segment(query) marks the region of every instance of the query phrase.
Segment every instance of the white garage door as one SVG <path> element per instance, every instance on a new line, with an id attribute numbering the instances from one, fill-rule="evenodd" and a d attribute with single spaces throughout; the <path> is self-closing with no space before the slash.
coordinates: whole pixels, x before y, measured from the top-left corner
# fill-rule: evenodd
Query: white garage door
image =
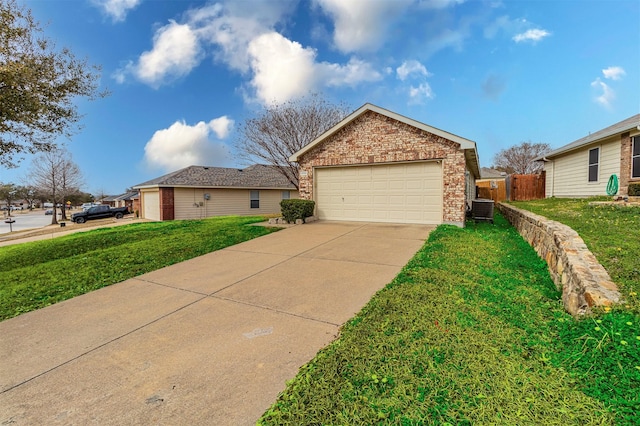
<path id="1" fill-rule="evenodd" d="M 363 166 L 320 168 L 315 170 L 317 212 L 320 219 L 331 220 L 435 224 L 442 224 L 442 167 L 440 162 L 416 162 L 390 165 Z"/>
<path id="2" fill-rule="evenodd" d="M 142 199 L 144 212 L 143 213 L 143 217 L 147 219 L 154 220 L 160 220 L 159 192 L 142 192 L 143 201 Z"/>

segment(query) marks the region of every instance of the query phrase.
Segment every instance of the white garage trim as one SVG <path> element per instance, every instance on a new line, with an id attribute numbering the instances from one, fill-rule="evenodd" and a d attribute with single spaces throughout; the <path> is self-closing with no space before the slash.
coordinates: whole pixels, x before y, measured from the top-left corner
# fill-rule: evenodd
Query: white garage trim
<path id="1" fill-rule="evenodd" d="M 431 161 L 359 166 L 331 167 L 314 168 L 315 196 L 317 215 L 324 220 L 362 221 L 400 223 L 441 224 L 443 220 L 443 177 L 441 161 Z"/>
<path id="2" fill-rule="evenodd" d="M 147 219 L 154 220 L 160 220 L 160 210 L 159 195 L 159 191 L 154 191 L 152 192 L 143 192 L 141 193 L 143 209 L 143 217 Z"/>

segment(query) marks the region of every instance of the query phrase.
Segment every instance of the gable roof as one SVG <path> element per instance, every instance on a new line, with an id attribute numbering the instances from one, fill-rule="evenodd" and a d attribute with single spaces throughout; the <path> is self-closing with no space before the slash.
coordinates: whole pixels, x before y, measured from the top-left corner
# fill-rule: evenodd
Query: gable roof
<path id="1" fill-rule="evenodd" d="M 116 201 L 127 201 L 131 200 L 137 196 L 138 195 L 138 191 L 137 190 L 135 191 L 130 191 L 121 195 L 116 197 L 115 200 Z"/>
<path id="2" fill-rule="evenodd" d="M 115 201 L 118 196 L 119 195 L 108 195 L 110 196 L 105 196 L 101 199 L 99 200 L 102 202 L 108 202 Z"/>
<path id="3" fill-rule="evenodd" d="M 481 170 L 481 178 L 483 179 L 504 178 L 506 179 L 507 175 L 507 173 L 492 168 L 482 167 Z"/>
<path id="4" fill-rule="evenodd" d="M 341 121 L 319 136 L 310 143 L 289 157 L 289 161 L 297 162 L 299 158 L 312 149 L 323 142 L 341 129 L 355 120 L 367 112 L 371 111 L 395 120 L 449 140 L 459 144 L 461 149 L 465 151 L 465 156 L 468 162 L 472 167 L 472 171 L 476 177 L 480 177 L 478 154 L 476 148 L 476 143 L 470 140 L 436 128 L 401 115 L 369 103 L 366 103 Z"/>
<path id="5" fill-rule="evenodd" d="M 534 161 L 544 161 L 545 159 L 552 158 L 565 153 L 605 139 L 617 134 L 621 134 L 636 129 L 640 126 L 640 114 L 635 115 L 589 135 L 554 150 L 543 156 L 537 157 Z"/>
<path id="6" fill-rule="evenodd" d="M 237 189 L 250 188 L 296 190 L 295 186 L 286 179 L 274 166 L 260 165 L 253 165 L 243 169 L 201 166 L 190 166 L 134 186 L 135 189 L 158 187 L 180 187 L 233 188 Z"/>

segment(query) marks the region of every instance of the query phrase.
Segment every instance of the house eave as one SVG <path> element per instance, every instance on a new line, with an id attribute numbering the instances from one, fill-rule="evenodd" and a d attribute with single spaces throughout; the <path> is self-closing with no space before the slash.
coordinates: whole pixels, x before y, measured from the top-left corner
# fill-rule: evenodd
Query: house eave
<path id="1" fill-rule="evenodd" d="M 640 113 L 622 121 L 585 137 L 576 140 L 533 160 L 538 161 L 549 162 L 560 156 L 582 149 L 591 145 L 599 144 L 612 137 L 623 134 L 628 132 L 632 135 L 640 134 Z"/>
<path id="2" fill-rule="evenodd" d="M 439 129 L 433 127 L 401 115 L 369 103 L 367 103 L 355 111 L 304 147 L 289 157 L 289 161 L 298 162 L 300 157 L 336 133 L 342 128 L 355 120 L 366 112 L 371 111 L 430 133 L 444 138 L 459 144 L 461 150 L 473 150 L 477 159 L 476 143 L 472 141 Z"/>
<path id="3" fill-rule="evenodd" d="M 271 190 L 294 191 L 298 191 L 295 187 L 259 186 L 228 186 L 196 185 L 187 185 L 157 184 L 152 185 L 138 186 L 132 187 L 135 189 L 148 189 L 171 188 L 203 189 L 224 189 L 247 190 Z"/>

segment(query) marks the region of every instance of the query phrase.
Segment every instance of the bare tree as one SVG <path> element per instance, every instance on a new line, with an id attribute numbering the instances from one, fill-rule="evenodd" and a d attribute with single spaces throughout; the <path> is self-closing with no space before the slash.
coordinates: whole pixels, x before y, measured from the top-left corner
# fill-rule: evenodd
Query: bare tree
<path id="1" fill-rule="evenodd" d="M 108 92 L 99 92 L 100 68 L 89 64 L 86 59 L 77 59 L 67 47 L 57 50 L 53 41 L 43 35 L 43 29 L 33 17 L 30 10 L 13 0 L 0 0 L 0 166 L 16 167 L 21 158 L 14 158 L 24 153 L 48 152 L 55 147 L 58 136 L 70 136 L 79 128 L 78 124 L 81 117 L 73 101 L 77 96 L 90 99 L 106 96 Z"/>
<path id="2" fill-rule="evenodd" d="M 348 112 L 346 105 L 333 105 L 318 95 L 314 95 L 280 104 L 276 103 L 266 107 L 258 116 L 247 120 L 239 126 L 239 136 L 237 147 L 239 154 L 245 161 L 252 162 L 259 161 L 275 167 L 297 188 L 299 180 L 298 169 L 297 165 L 289 161 L 290 156 L 311 142 L 346 116 Z"/>
<path id="3" fill-rule="evenodd" d="M 57 224 L 57 204 L 62 203 L 63 220 L 65 219 L 64 198 L 69 191 L 76 190 L 81 181 L 81 174 L 79 169 L 76 164 L 72 161 L 70 152 L 62 149 L 58 148 L 49 152 L 41 153 L 34 161 L 29 175 L 29 179 L 33 185 L 48 194 L 53 203 L 53 207 L 52 224 Z"/>
<path id="4" fill-rule="evenodd" d="M 531 174 L 540 172 L 543 166 L 541 162 L 532 161 L 536 158 L 542 156 L 551 151 L 550 145 L 546 143 L 534 143 L 527 141 L 500 151 L 494 157 L 494 163 L 493 168 L 509 173 L 524 174 Z"/>

